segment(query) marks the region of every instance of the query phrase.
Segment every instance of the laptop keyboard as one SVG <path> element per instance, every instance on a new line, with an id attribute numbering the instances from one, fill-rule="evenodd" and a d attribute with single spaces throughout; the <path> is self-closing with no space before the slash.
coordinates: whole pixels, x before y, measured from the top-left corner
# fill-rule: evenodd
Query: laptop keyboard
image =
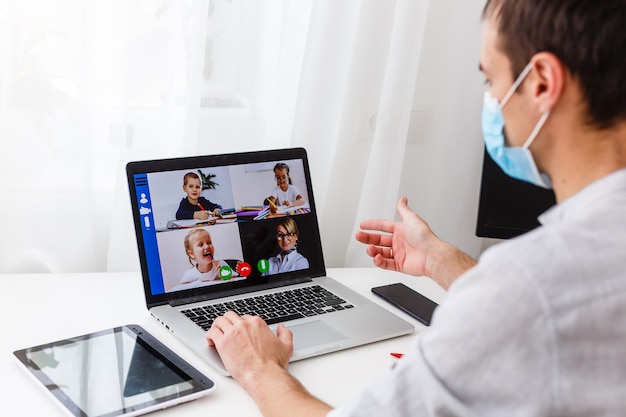
<path id="1" fill-rule="evenodd" d="M 259 316 L 269 324 L 273 324 L 290 320 L 324 314 L 355 307 L 318 284 L 310 287 L 306 287 L 259 296 L 254 296 L 243 299 L 182 310 L 185 315 L 204 330 L 208 330 L 215 319 L 228 311 L 233 311 L 240 315 L 245 314 Z"/>

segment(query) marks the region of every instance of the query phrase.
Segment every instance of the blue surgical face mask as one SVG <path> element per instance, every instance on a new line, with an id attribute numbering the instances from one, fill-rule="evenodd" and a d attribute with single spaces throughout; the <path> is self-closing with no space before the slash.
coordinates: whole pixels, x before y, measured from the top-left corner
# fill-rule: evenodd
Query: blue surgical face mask
<path id="1" fill-rule="evenodd" d="M 552 188 L 549 177 L 544 173 L 539 172 L 529 149 L 528 149 L 536 137 L 549 115 L 549 111 L 544 112 L 528 138 L 522 147 L 510 147 L 506 146 L 504 134 L 504 121 L 502 109 L 533 67 L 529 63 L 513 84 L 500 104 L 487 90 L 485 93 L 482 114 L 482 130 L 487 151 L 491 157 L 507 175 L 539 186 L 548 189 Z"/>

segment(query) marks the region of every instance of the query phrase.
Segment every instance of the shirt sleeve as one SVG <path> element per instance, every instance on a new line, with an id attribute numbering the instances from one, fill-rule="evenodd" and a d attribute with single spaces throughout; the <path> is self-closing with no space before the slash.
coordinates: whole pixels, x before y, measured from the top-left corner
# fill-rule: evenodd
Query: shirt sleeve
<path id="1" fill-rule="evenodd" d="M 298 195 L 302 196 L 303 199 L 304 197 L 298 188 L 294 185 L 290 185 L 290 187 L 292 190 L 292 200 L 295 201 L 296 201 Z"/>
<path id="2" fill-rule="evenodd" d="M 338 417 L 411 416 L 469 416 L 463 403 L 451 393 L 445 384 L 429 365 L 423 353 L 422 338 L 418 336 L 412 344 L 410 350 L 397 362 L 395 366 L 371 382 L 360 395 L 340 407 L 329 412 L 328 417 Z"/>
<path id="3" fill-rule="evenodd" d="M 209 200 L 203 197 L 200 198 L 200 203 L 204 208 L 204 209 L 208 211 L 212 211 L 216 209 L 220 209 L 223 207 L 222 206 L 212 202 Z"/>
<path id="4" fill-rule="evenodd" d="M 190 204 L 186 198 L 183 198 L 180 203 L 178 209 L 176 213 L 176 218 L 177 220 L 188 219 L 193 219 L 194 210 L 193 209 Z"/>
<path id="5" fill-rule="evenodd" d="M 280 189 L 279 187 L 274 187 L 271 192 L 269 196 L 267 197 L 275 197 L 273 198 L 278 199 L 278 197 Z"/>
<path id="6" fill-rule="evenodd" d="M 184 272 L 183 276 L 180 282 L 181 284 L 190 283 L 196 281 L 199 277 L 197 270 L 194 266 Z"/>
<path id="7" fill-rule="evenodd" d="M 547 410 L 552 406 L 555 345 L 551 322 L 542 302 L 542 295 L 521 266 L 516 268 L 512 259 L 500 259 L 486 267 L 479 264 L 452 286 L 444 302 L 436 311 L 431 327 L 418 335 L 405 356 L 397 362 L 397 366 L 375 380 L 356 398 L 331 412 L 329 417 L 366 416 L 510 416 L 548 415 Z"/>
<path id="8" fill-rule="evenodd" d="M 309 267 L 309 262 L 307 258 L 302 255 L 302 254 L 298 253 L 299 256 L 298 256 L 290 270 L 295 270 L 308 269 Z"/>

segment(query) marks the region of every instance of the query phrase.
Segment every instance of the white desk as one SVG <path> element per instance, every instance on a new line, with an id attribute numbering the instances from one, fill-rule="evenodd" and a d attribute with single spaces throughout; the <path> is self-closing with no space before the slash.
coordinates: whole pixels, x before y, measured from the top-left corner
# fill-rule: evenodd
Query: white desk
<path id="1" fill-rule="evenodd" d="M 0 397 L 4 403 L 2 415 L 17 415 L 60 417 L 63 413 L 15 362 L 11 353 L 17 349 L 130 323 L 139 324 L 218 383 L 218 388 L 211 396 L 160 412 L 156 415 L 166 417 L 203 416 L 210 415 L 224 417 L 261 416 L 251 398 L 231 379 L 220 375 L 203 362 L 153 319 L 147 312 L 139 273 L 98 273 L 85 274 L 0 275 L 3 302 L 0 308 L 3 319 L 0 341 Z M 292 363 L 289 369 L 313 394 L 332 405 L 339 405 L 360 391 L 366 383 L 394 362 L 389 352 L 403 352 L 413 336 L 410 335 Z M 370 298 L 414 323 L 418 332 L 427 328 L 370 293 L 370 287 L 395 282 L 403 282 L 439 303 L 446 293 L 429 279 L 408 277 L 404 275 L 372 268 L 330 269 L 328 275 L 345 283 Z"/>

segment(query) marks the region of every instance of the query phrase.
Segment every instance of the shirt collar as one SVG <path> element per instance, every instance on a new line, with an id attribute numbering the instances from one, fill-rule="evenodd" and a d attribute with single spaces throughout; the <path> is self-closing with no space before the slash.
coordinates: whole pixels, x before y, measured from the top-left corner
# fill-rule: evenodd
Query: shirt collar
<path id="1" fill-rule="evenodd" d="M 626 192 L 626 169 L 621 169 L 610 174 L 588 185 L 578 192 L 564 201 L 552 207 L 538 217 L 539 222 L 543 225 L 547 225 L 559 223 L 573 216 L 586 212 L 588 208 L 596 202 L 606 197 L 621 191 Z"/>

